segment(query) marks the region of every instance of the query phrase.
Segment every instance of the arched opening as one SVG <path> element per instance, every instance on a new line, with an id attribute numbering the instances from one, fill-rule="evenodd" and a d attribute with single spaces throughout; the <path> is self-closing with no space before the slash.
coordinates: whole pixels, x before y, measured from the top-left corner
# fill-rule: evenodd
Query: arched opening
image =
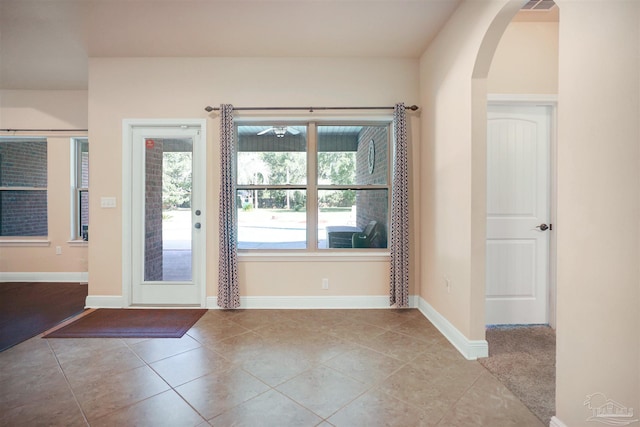
<path id="1" fill-rule="evenodd" d="M 499 103 L 540 104 L 554 105 L 557 94 L 557 32 L 559 11 L 556 5 L 544 16 L 536 12 L 522 12 L 520 8 L 533 2 L 517 1 L 508 1 L 495 17 L 485 34 L 475 60 L 471 84 L 472 98 L 472 202 L 474 208 L 472 214 L 472 261 L 472 271 L 476 271 L 475 277 L 481 277 L 482 298 L 479 291 L 473 294 L 472 306 L 485 304 L 485 297 L 487 218 L 487 105 L 490 100 Z M 554 52 L 541 54 L 554 58 L 544 58 L 546 62 L 543 66 L 556 67 L 547 69 L 548 73 L 542 79 L 536 72 L 541 70 L 528 71 L 530 75 L 523 75 L 526 68 L 526 61 L 520 60 L 512 54 L 517 52 L 526 58 L 528 54 L 517 51 L 526 49 L 526 46 L 517 46 L 525 37 L 545 37 L 542 41 L 543 46 L 533 46 L 537 49 L 545 49 L 555 42 Z M 531 23 L 544 21 L 551 25 L 538 25 L 534 28 L 525 28 Z M 546 316 L 545 321 L 536 323 L 553 323 L 554 316 Z M 472 321 L 480 322 L 479 316 L 474 316 Z M 555 305 L 551 304 L 546 310 L 553 310 Z M 495 58 L 498 62 L 497 67 L 494 63 Z M 542 34 L 549 31 L 553 34 Z M 506 32 L 506 40 L 502 39 Z M 541 55 L 540 51 L 533 54 Z"/>
<path id="2" fill-rule="evenodd" d="M 479 197 L 486 200 L 486 243 L 485 264 L 486 324 L 555 324 L 555 234 L 552 229 L 555 218 L 555 148 L 556 110 L 558 87 L 558 40 L 559 8 L 551 1 L 546 1 L 542 10 L 521 9 L 507 24 L 499 41 L 495 44 L 494 23 L 483 40 L 474 69 L 474 130 L 474 149 L 482 150 L 478 157 L 483 157 L 482 166 L 486 167 L 484 189 L 478 184 Z M 530 7 L 536 1 L 528 1 L 524 7 Z M 482 111 L 487 105 L 490 111 Z"/>
<path id="3" fill-rule="evenodd" d="M 484 267 L 482 302 L 478 292 L 472 304 L 483 305 L 490 357 L 480 362 L 504 383 L 547 425 L 555 412 L 555 332 L 547 324 L 555 325 L 555 235 L 550 228 L 555 221 L 555 112 L 558 89 L 558 36 L 559 8 L 550 1 L 552 8 L 542 12 L 520 10 L 521 5 L 534 2 L 508 2 L 495 18 L 482 41 L 473 71 L 472 86 L 473 171 L 472 194 L 484 211 L 477 210 L 472 235 L 477 263 Z M 545 355 L 535 367 L 529 361 L 533 354 Z M 532 325 L 515 328 L 502 325 Z"/>

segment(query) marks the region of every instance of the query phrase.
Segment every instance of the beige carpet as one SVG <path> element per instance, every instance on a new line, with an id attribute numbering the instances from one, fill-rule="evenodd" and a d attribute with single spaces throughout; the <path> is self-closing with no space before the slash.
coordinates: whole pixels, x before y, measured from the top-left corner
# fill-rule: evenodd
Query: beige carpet
<path id="1" fill-rule="evenodd" d="M 549 424 L 550 419 L 555 413 L 555 331 L 547 326 L 506 326 L 504 327 L 494 327 L 487 329 L 486 337 L 489 344 L 489 358 L 479 359 L 482 364 L 528 407 L 545 425 Z"/>

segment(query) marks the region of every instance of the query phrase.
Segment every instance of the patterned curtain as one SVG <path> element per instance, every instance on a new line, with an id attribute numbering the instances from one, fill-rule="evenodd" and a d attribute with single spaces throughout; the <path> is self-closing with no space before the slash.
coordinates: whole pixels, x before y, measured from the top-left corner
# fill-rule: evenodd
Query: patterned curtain
<path id="1" fill-rule="evenodd" d="M 220 129 L 221 161 L 219 235 L 220 242 L 219 265 L 218 294 L 217 305 L 224 309 L 232 309 L 240 306 L 237 261 L 237 249 L 236 242 L 237 238 L 236 219 L 237 215 L 235 181 L 235 167 L 234 156 L 235 148 L 233 118 L 233 106 L 229 104 L 221 104 L 220 109 L 221 124 Z"/>
<path id="2" fill-rule="evenodd" d="M 399 307 L 409 307 L 409 221 L 408 192 L 408 148 L 405 107 L 403 103 L 395 104 L 394 113 L 394 121 L 393 125 L 394 131 L 395 149 L 393 167 L 391 229 L 390 249 L 391 257 L 390 282 L 390 304 Z"/>

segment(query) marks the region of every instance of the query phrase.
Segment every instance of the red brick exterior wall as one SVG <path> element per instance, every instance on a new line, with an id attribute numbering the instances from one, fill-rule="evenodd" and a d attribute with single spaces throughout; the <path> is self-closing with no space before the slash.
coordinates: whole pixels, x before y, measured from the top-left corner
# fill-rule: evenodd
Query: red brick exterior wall
<path id="1" fill-rule="evenodd" d="M 162 202 L 163 156 L 163 142 L 161 139 L 153 140 L 153 148 L 145 147 L 145 252 L 145 281 L 159 281 L 163 280 Z"/>
<path id="2" fill-rule="evenodd" d="M 359 136 L 358 149 L 356 156 L 356 183 L 361 185 L 374 184 L 388 184 L 389 147 L 388 128 L 384 126 L 369 126 L 363 128 Z M 383 225 L 386 235 L 388 228 L 388 209 L 389 195 L 386 190 L 359 190 L 356 196 L 357 226 L 364 229 L 370 221 L 374 220 Z M 375 147 L 375 160 L 373 172 L 369 172 L 368 160 L 369 152 L 369 145 L 372 139 Z"/>

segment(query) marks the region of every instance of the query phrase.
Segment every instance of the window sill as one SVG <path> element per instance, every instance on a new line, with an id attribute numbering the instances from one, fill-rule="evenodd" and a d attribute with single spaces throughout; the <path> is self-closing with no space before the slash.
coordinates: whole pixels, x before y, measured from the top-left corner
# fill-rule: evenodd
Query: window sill
<path id="1" fill-rule="evenodd" d="M 0 239 L 0 247 L 49 247 L 51 243 L 50 240 L 42 239 Z"/>
<path id="2" fill-rule="evenodd" d="M 375 253 L 367 252 L 335 252 L 330 252 L 238 252 L 238 261 L 241 262 L 384 262 L 389 261 L 390 253 L 386 251 L 376 251 Z"/>
<path id="3" fill-rule="evenodd" d="M 88 247 L 88 241 L 87 241 L 79 239 L 75 240 L 71 240 L 67 242 L 70 247 Z"/>

